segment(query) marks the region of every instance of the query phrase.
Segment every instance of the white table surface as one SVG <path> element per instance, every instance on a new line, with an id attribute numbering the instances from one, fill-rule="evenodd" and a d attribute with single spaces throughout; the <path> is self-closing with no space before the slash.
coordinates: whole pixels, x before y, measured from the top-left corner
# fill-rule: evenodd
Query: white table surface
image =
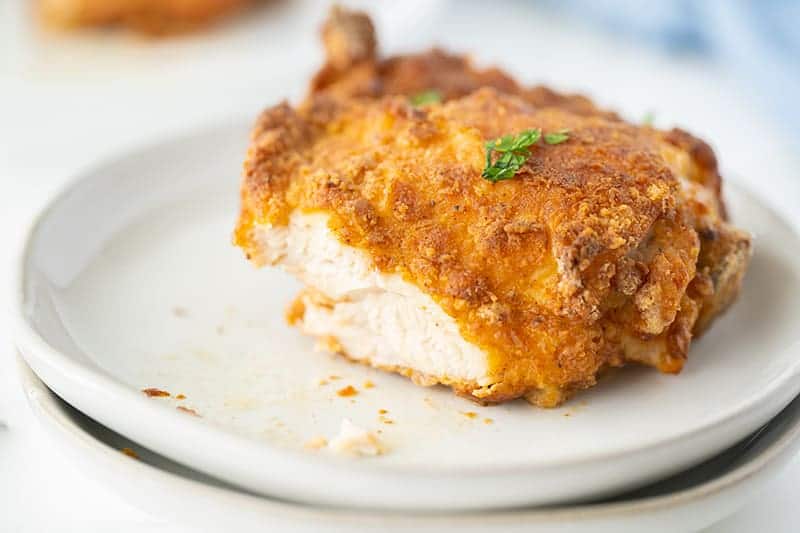
<path id="1" fill-rule="evenodd" d="M 108 31 L 70 37 L 40 33 L 31 22 L 25 0 L 0 0 L 0 244 L 0 301 L 8 303 L 11 254 L 34 211 L 71 176 L 92 163 L 143 142 L 236 116 L 248 116 L 284 97 L 297 98 L 321 56 L 316 39 L 316 26 L 326 10 L 325 4 L 306 0 L 276 3 L 249 20 L 240 21 L 206 35 L 156 42 Z M 668 58 L 590 33 L 586 28 L 514 1 L 503 10 L 484 11 L 478 3 L 462 2 L 456 10 L 447 2 L 372 2 L 386 51 L 407 50 L 435 43 L 470 52 L 482 63 L 501 63 L 525 80 L 588 93 L 602 104 L 624 110 L 634 120 L 653 110 L 657 126 L 681 125 L 712 140 L 727 176 L 751 187 L 796 225 L 800 212 L 800 141 L 774 117 L 766 116 L 755 95 L 736 82 L 737 77 L 693 57 Z M 180 532 L 189 530 L 138 510 L 69 464 L 31 416 L 16 380 L 13 348 L 5 312 L 0 317 L 0 465 L 0 531 Z M 717 532 L 797 532 L 800 522 L 800 457 L 762 493 L 735 515 L 709 530 Z M 238 169 L 231 169 L 231 179 L 237 179 Z"/>

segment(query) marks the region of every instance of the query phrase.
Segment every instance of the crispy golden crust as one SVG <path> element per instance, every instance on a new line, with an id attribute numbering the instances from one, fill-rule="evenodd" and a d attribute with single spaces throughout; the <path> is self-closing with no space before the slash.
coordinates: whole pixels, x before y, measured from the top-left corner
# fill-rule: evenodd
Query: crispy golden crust
<path id="1" fill-rule="evenodd" d="M 285 225 L 292 210 L 328 213 L 332 231 L 342 243 L 367 251 L 377 269 L 399 274 L 431 296 L 457 323 L 463 337 L 488 353 L 491 386 L 455 382 L 445 376 L 427 376 L 488 404 L 523 396 L 542 406 L 556 405 L 576 390 L 593 385 L 600 370 L 634 360 L 673 373 L 682 369 L 692 338 L 736 297 L 749 256 L 749 236 L 725 223 L 716 159 L 707 144 L 681 130 L 663 131 L 630 125 L 581 97 L 563 96 L 544 88 L 524 89 L 498 69 L 476 70 L 463 58 L 438 52 L 376 60 L 374 31 L 367 18 L 340 11 L 323 31 L 330 61 L 315 79 L 308 100 L 297 110 L 284 103 L 264 112 L 256 124 L 244 170 L 241 213 L 235 240 L 257 264 L 262 251 L 253 231 L 259 224 Z M 555 146 L 539 143 L 515 179 L 494 184 L 482 179 L 485 140 L 531 128 L 570 130 L 569 141 Z M 431 87 L 443 93 L 447 102 L 413 109 L 406 96 Z M 289 319 L 302 321 L 303 308 L 294 306 Z"/>
<path id="2" fill-rule="evenodd" d="M 691 288 L 696 300 L 700 302 L 701 307 L 693 332 L 697 336 L 707 330 L 715 318 L 722 314 L 735 300 L 740 290 L 752 251 L 750 234 L 725 223 L 719 223 L 698 229 L 702 244 L 698 264 L 698 275 Z"/>
<path id="3" fill-rule="evenodd" d="M 611 120 L 620 120 L 616 113 L 598 108 L 584 96 L 559 93 L 543 86 L 523 88 L 508 74 L 497 68 L 475 69 L 467 58 L 436 49 L 420 54 L 379 58 L 374 27 L 366 13 L 338 8 L 333 9 L 322 30 L 328 61 L 311 83 L 311 93 L 332 95 L 338 97 L 379 97 L 393 94 L 410 96 L 429 89 L 439 90 L 444 99 L 458 98 L 483 87 L 493 87 L 503 92 L 517 95 L 536 107 L 557 107 L 579 115 L 598 116 Z M 750 255 L 749 235 L 725 224 L 726 213 L 721 190 L 721 178 L 714 152 L 708 144 L 682 129 L 675 128 L 664 132 L 651 131 L 665 142 L 661 150 L 675 173 L 692 182 L 701 184 L 711 195 L 703 202 L 697 202 L 690 196 L 683 199 L 691 204 L 690 212 L 693 216 L 693 224 L 699 235 L 702 250 L 698 270 L 702 272 L 717 271 L 720 264 L 728 265 L 728 275 L 714 276 L 714 288 L 703 296 L 696 290 L 692 291 L 703 304 L 695 334 L 699 333 L 735 299 Z"/>
<path id="4" fill-rule="evenodd" d="M 253 3 L 255 0 L 39 0 L 39 11 L 42 18 L 48 25 L 60 28 L 69 28 L 91 26 L 123 25 L 143 33 L 154 35 L 174 33 L 197 29 Z"/>
<path id="5" fill-rule="evenodd" d="M 292 209 L 330 213 L 332 229 L 343 243 L 367 250 L 379 270 L 399 273 L 431 295 L 458 323 L 464 337 L 488 351 L 495 384 L 474 395 L 489 402 L 519 396 L 534 389 L 569 390 L 592 385 L 600 367 L 623 363 L 622 337 L 662 338 L 668 352 L 652 363 L 674 372 L 688 349 L 687 327 L 672 327 L 695 271 L 700 244 L 681 199 L 679 182 L 662 153 L 665 144 L 660 133 L 597 117 L 585 117 L 555 108 L 538 109 L 519 98 L 487 89 L 440 106 L 414 110 L 404 99 L 348 100 L 314 97 L 299 111 L 282 104 L 265 112 L 259 120 L 245 166 L 242 213 L 236 240 L 251 256 L 259 253 L 252 231 L 255 224 L 285 225 Z M 493 184 L 481 178 L 485 139 L 534 127 L 550 130 L 570 128 L 570 140 L 558 146 L 536 145 L 531 158 L 515 179 Z"/>
<path id="6" fill-rule="evenodd" d="M 561 94 L 543 86 L 528 88 L 521 87 L 511 76 L 498 68 L 476 69 L 465 56 L 449 54 L 439 49 L 433 49 L 425 53 L 379 58 L 374 27 L 367 15 L 361 12 L 334 7 L 323 27 L 322 36 L 326 51 L 326 63 L 311 81 L 311 94 L 324 94 L 340 97 L 367 97 L 376 98 L 388 95 L 413 95 L 426 90 L 437 90 L 445 100 L 464 96 L 483 87 L 491 87 L 506 93 L 517 95 L 536 107 L 560 107 L 582 115 L 599 115 L 611 119 L 617 119 L 616 113 L 599 109 L 588 99 L 580 95 Z"/>

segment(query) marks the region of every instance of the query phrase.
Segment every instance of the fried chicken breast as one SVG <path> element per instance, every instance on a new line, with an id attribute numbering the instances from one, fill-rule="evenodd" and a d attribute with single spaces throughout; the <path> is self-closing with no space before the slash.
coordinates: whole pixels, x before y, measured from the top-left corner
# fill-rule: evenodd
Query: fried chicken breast
<path id="1" fill-rule="evenodd" d="M 476 71 L 463 59 L 437 52 L 378 61 L 369 19 L 336 10 L 323 32 L 330 62 L 315 79 L 308 99 L 296 109 L 284 103 L 265 111 L 256 123 L 244 168 L 241 211 L 234 239 L 255 265 L 278 265 L 297 276 L 307 286 L 288 310 L 288 321 L 320 339 L 325 349 L 374 366 L 406 375 L 421 384 L 446 384 L 460 394 L 486 404 L 524 397 L 543 408 L 558 405 L 575 391 L 592 386 L 603 369 L 636 361 L 673 373 L 682 369 L 692 338 L 733 300 L 741 283 L 750 250 L 749 236 L 726 222 L 715 158 L 706 144 L 679 129 L 668 132 L 628 124 L 579 96 L 540 97 L 551 91 L 523 89 L 501 71 Z M 566 143 L 537 143 L 513 179 L 494 183 L 483 178 L 487 140 L 531 129 L 570 132 Z M 447 101 L 414 108 L 407 95 L 417 90 L 437 89 Z M 399 74 L 431 61 L 442 61 L 450 67 L 421 69 L 429 77 Z"/>

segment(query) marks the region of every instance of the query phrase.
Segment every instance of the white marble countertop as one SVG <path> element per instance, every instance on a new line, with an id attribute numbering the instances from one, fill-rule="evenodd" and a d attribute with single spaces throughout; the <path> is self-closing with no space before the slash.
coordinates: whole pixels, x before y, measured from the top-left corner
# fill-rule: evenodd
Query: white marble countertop
<path id="1" fill-rule="evenodd" d="M 25 0 L 4 0 L 0 5 L 0 239 L 6 252 L 0 256 L 0 278 L 8 281 L 11 252 L 31 216 L 64 181 L 93 162 L 167 132 L 179 132 L 236 115 L 253 116 L 262 107 L 285 97 L 297 97 L 321 56 L 316 40 L 316 27 L 326 8 L 310 0 L 274 3 L 257 16 L 206 35 L 169 41 L 152 41 L 106 32 L 77 36 L 41 35 L 30 22 Z M 774 119 L 764 115 L 756 96 L 733 82 L 733 77 L 694 57 L 668 58 L 604 38 L 518 2 L 509 3 L 504 13 L 484 13 L 479 3 L 463 3 L 451 10 L 447 2 L 373 2 L 386 51 L 409 49 L 436 43 L 471 52 L 482 63 L 501 63 L 524 79 L 591 94 L 601 104 L 623 110 L 634 119 L 654 111 L 657 126 L 681 125 L 713 141 L 727 177 L 751 187 L 798 227 L 800 190 L 798 144 Z M 168 524 L 131 506 L 106 487 L 86 477 L 62 457 L 58 443 L 47 439 L 29 412 L 16 379 L 14 354 L 5 313 L 0 316 L 0 497 L 0 531 L 137 531 L 188 531 L 179 524 Z M 765 523 L 773 533 L 797 531 L 800 515 L 795 502 L 800 498 L 800 457 L 755 500 L 711 531 L 748 532 L 763 530 Z M 9 302 L 8 282 L 0 284 L 0 301 Z M 494 24 L 491 17 L 502 17 L 503 24 Z"/>

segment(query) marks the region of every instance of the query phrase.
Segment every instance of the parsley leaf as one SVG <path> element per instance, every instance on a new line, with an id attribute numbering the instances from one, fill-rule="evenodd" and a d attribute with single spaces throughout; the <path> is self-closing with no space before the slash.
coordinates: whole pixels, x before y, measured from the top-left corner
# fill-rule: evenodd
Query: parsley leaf
<path id="1" fill-rule="evenodd" d="M 516 135 L 508 135 L 489 141 L 485 144 L 486 152 L 486 167 L 482 173 L 482 177 L 493 183 L 513 178 L 530 156 L 529 148 L 539 140 L 541 133 L 541 129 L 533 129 L 524 131 Z M 492 163 L 492 152 L 502 154 Z"/>
<path id="2" fill-rule="evenodd" d="M 554 132 L 545 134 L 544 139 L 547 144 L 552 145 L 559 144 L 569 139 L 569 130 L 564 129 Z"/>
<path id="3" fill-rule="evenodd" d="M 532 130 L 526 130 L 516 135 L 507 135 L 487 143 L 487 149 L 491 143 L 492 150 L 499 152 L 519 152 L 525 150 L 539 140 L 541 136 L 541 130 L 536 129 Z"/>
<path id="4" fill-rule="evenodd" d="M 433 89 L 429 89 L 410 96 L 409 101 L 413 107 L 419 107 L 435 103 L 438 103 L 442 101 L 442 94 L 437 90 Z"/>
<path id="5" fill-rule="evenodd" d="M 542 130 L 537 128 L 523 131 L 515 135 L 509 134 L 485 143 L 486 153 L 486 165 L 481 175 L 485 179 L 493 183 L 513 178 L 529 158 L 530 154 L 529 149 L 543 136 L 545 144 L 554 145 L 562 143 L 569 139 L 569 130 L 563 129 L 542 135 Z M 493 152 L 500 154 L 492 163 L 492 156 Z"/>

